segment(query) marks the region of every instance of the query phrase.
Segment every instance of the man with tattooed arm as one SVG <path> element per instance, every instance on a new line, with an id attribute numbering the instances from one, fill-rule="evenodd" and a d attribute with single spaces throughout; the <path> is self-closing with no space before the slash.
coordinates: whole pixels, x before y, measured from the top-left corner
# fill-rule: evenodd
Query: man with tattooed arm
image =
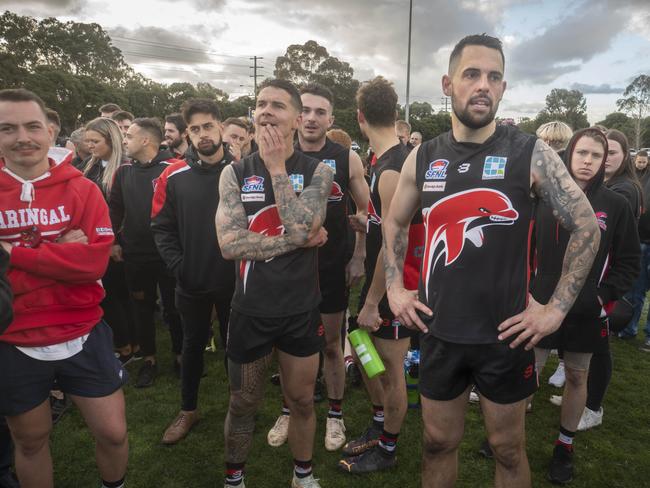
<path id="1" fill-rule="evenodd" d="M 531 479 L 525 448 L 525 400 L 538 387 L 532 348 L 545 336 L 557 330 L 572 305 L 589 272 L 599 244 L 600 231 L 587 198 L 571 178 L 560 158 L 545 143 L 512 127 L 495 125 L 495 114 L 506 87 L 502 46 L 498 39 L 484 35 L 471 35 L 460 41 L 451 53 L 448 72 L 442 79 L 443 92 L 452 99 L 452 130 L 416 148 L 405 161 L 388 217 L 384 221 L 384 248 L 386 284 L 390 306 L 398 321 L 421 331 L 420 385 L 424 431 L 422 487 L 453 487 L 457 476 L 458 447 L 463 435 L 465 411 L 472 384 L 479 390 L 488 438 L 496 459 L 495 487 L 531 487 Z M 540 304 L 528 295 L 528 269 L 534 202 L 540 197 L 552 210 L 559 223 L 570 232 L 562 274 L 548 304 Z M 426 238 L 418 293 L 404 289 L 402 278 L 409 223 L 417 209 L 422 209 Z"/>
<path id="2" fill-rule="evenodd" d="M 243 487 L 243 468 L 252 443 L 255 413 L 263 399 L 266 374 L 273 348 L 277 350 L 283 394 L 291 413 L 289 443 L 294 459 L 293 488 L 320 488 L 313 476 L 311 462 L 315 429 L 313 394 L 324 333 L 319 310 L 319 302 L 317 247 L 326 243 L 326 232 L 322 227 L 333 180 L 333 172 L 329 166 L 294 150 L 293 139 L 301 119 L 302 105 L 299 91 L 286 80 L 270 80 L 262 85 L 257 99 L 255 121 L 259 150 L 224 169 L 220 182 L 220 201 L 216 218 L 218 240 L 224 258 L 237 260 L 237 279 L 228 332 L 227 354 L 229 363 L 230 401 L 225 424 L 226 487 Z"/>

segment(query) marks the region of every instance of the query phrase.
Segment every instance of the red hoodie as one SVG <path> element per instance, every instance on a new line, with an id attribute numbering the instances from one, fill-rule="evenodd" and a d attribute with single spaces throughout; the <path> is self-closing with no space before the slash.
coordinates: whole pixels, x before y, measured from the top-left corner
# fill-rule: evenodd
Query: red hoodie
<path id="1" fill-rule="evenodd" d="M 72 153 L 54 156 L 59 160 L 50 158 L 50 171 L 29 183 L 24 183 L 6 168 L 4 159 L 0 159 L 0 240 L 13 244 L 8 275 L 14 296 L 14 321 L 0 337 L 0 341 L 20 346 L 34 347 L 56 344 L 71 340 L 89 333 L 102 317 L 100 303 L 105 295 L 100 280 L 106 269 L 111 246 L 114 239 L 106 203 L 98 187 L 70 164 Z M 58 237 L 73 229 L 81 229 L 88 238 L 88 244 L 55 242 Z"/>

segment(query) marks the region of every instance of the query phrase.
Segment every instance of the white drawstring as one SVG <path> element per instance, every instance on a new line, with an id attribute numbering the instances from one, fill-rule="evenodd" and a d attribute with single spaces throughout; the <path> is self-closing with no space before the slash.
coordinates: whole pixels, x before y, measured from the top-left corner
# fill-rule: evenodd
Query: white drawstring
<path id="1" fill-rule="evenodd" d="M 49 171 L 42 175 L 32 180 L 25 180 L 19 176 L 14 173 L 5 166 L 1 169 L 18 181 L 22 183 L 22 186 L 20 198 L 21 201 L 29 203 L 30 205 L 35 198 L 35 193 L 33 183 L 38 182 L 51 176 Z"/>

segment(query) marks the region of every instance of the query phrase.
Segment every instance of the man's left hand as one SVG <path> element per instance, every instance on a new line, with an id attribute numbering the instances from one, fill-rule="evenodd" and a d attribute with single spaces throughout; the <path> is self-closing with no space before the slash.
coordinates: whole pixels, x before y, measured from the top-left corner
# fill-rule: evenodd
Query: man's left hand
<path id="1" fill-rule="evenodd" d="M 500 333 L 498 339 L 503 341 L 514 335 L 518 334 L 516 338 L 510 343 L 510 348 L 515 348 L 527 341 L 525 349 L 529 350 L 536 346 L 539 341 L 544 337 L 556 331 L 560 326 L 566 314 L 564 314 L 551 304 L 543 305 L 539 303 L 530 295 L 528 307 L 523 312 L 506 320 L 499 325 L 498 329 Z"/>

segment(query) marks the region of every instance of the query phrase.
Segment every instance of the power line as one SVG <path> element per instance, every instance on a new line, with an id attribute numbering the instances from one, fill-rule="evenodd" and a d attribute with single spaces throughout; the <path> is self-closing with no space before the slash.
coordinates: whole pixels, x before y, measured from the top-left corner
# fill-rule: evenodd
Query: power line
<path id="1" fill-rule="evenodd" d="M 160 55 L 151 54 L 132 51 L 122 51 L 124 54 L 132 56 L 138 56 L 146 58 L 167 60 L 176 61 L 183 61 L 187 62 L 188 60 L 177 57 Z M 224 63 L 205 63 L 219 66 L 238 67 L 245 68 L 249 68 L 249 65 L 240 64 Z"/>
<path id="2" fill-rule="evenodd" d="M 172 67 L 164 67 L 155 65 L 143 64 L 137 64 L 137 66 L 162 71 L 174 71 L 188 73 L 197 72 L 202 73 L 223 75 L 228 73 L 217 71 L 198 69 L 192 69 L 188 70 L 180 68 Z M 228 78 L 220 78 L 221 80 L 228 81 L 234 77 L 230 77 Z M 246 74 L 235 74 L 239 77 L 244 77 Z"/>
<path id="3" fill-rule="evenodd" d="M 173 44 L 164 43 L 153 41 L 147 41 L 139 39 L 126 37 L 115 36 L 110 39 L 116 40 L 136 43 L 153 46 L 162 47 L 186 51 L 213 55 L 221 57 L 225 57 L 236 58 L 242 59 L 249 58 L 249 56 L 242 56 L 219 53 L 215 52 L 216 51 L 203 50 L 196 48 L 191 48 L 184 46 Z"/>

